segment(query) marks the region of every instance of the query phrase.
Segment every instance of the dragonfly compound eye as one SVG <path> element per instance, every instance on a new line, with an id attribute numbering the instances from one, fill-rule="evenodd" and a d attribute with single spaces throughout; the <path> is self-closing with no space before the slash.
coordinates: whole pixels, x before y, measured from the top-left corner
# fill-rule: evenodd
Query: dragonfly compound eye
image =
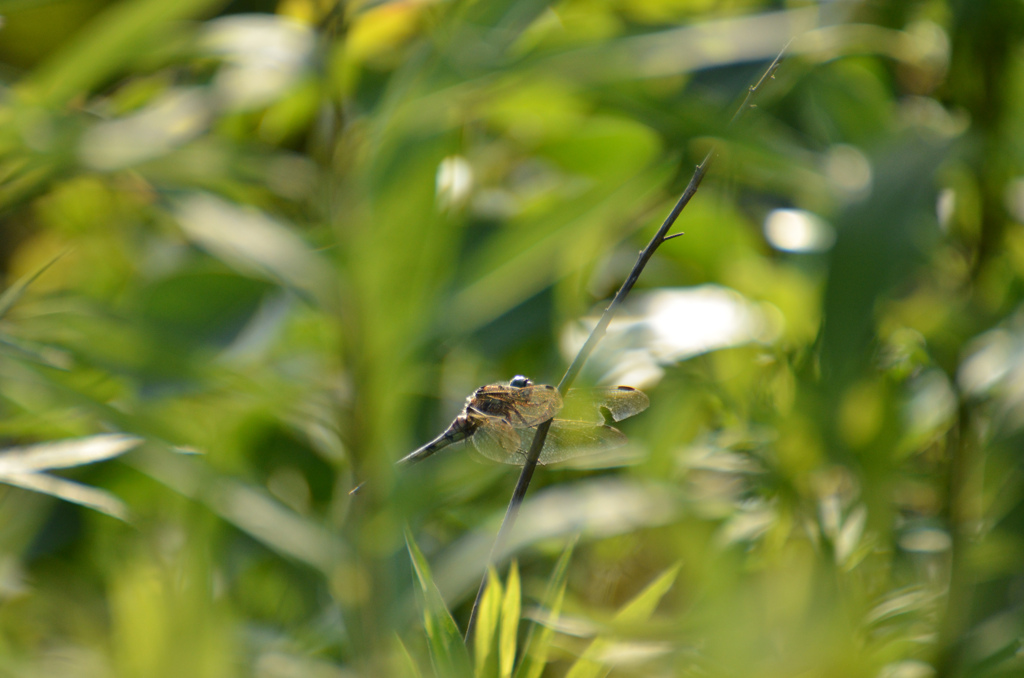
<path id="1" fill-rule="evenodd" d="M 522 375 L 517 375 L 510 380 L 509 385 L 515 388 L 524 388 L 533 384 L 529 378 Z"/>

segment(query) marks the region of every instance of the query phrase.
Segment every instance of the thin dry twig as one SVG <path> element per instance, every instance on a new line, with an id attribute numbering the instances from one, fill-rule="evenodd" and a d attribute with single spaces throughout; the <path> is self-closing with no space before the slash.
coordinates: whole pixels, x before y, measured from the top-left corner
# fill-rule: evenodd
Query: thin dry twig
<path id="1" fill-rule="evenodd" d="M 558 385 L 558 390 L 564 395 L 575 380 L 599 341 L 603 338 L 612 319 L 634 286 L 650 259 L 661 244 L 682 234 L 667 234 L 696 192 L 707 172 L 716 150 L 713 146 L 695 169 L 693 176 L 675 205 L 659 229 L 639 255 L 629 274 L 581 348 Z M 494 562 L 504 549 L 538 462 L 539 457 L 552 422 L 549 420 L 538 426 L 520 476 L 513 493 L 503 521 L 488 558 L 488 566 Z M 747 110 L 752 107 L 751 101 L 769 79 L 774 76 L 788 47 L 788 42 L 755 84 L 749 88 L 743 101 L 730 120 L 730 126 Z M 470 615 L 465 638 L 468 643 L 474 630 L 479 603 L 489 580 L 486 568 Z"/>

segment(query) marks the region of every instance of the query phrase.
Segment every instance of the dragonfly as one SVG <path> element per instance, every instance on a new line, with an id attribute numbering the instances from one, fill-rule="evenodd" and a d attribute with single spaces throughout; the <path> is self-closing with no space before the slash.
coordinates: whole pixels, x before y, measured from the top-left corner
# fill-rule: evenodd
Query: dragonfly
<path id="1" fill-rule="evenodd" d="M 482 386 L 469 396 L 462 411 L 442 434 L 398 461 L 401 466 L 416 463 L 451 445 L 471 441 L 476 450 L 485 457 L 506 464 L 523 465 L 538 425 L 554 417 L 539 458 L 539 464 L 554 463 L 623 446 L 628 440 L 621 431 L 605 423 L 604 410 L 617 422 L 641 412 L 649 406 L 649 399 L 643 392 L 627 386 L 591 389 L 570 389 L 564 400 L 555 386 L 534 383 L 525 376 L 518 375 L 509 381 Z"/>

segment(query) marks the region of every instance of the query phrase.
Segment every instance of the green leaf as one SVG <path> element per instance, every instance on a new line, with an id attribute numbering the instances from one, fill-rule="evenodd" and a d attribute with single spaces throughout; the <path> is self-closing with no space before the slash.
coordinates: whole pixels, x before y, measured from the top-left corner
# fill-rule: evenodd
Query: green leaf
<path id="1" fill-rule="evenodd" d="M 528 213 L 511 222 L 507 228 L 489 241 L 468 265 L 467 283 L 454 297 L 447 320 L 454 331 L 464 332 L 476 329 L 525 301 L 568 273 L 565 268 L 564 253 L 573 251 L 586 242 L 617 240 L 622 237 L 621 224 L 633 220 L 666 180 L 670 169 L 666 163 L 645 170 L 620 185 L 600 184 L 539 217 Z"/>
<path id="2" fill-rule="evenodd" d="M 24 340 L 10 336 L 0 336 L 0 352 L 15 359 L 40 365 L 56 370 L 67 371 L 72 365 L 72 358 L 70 353 L 53 347 Z"/>
<path id="3" fill-rule="evenodd" d="M 487 671 L 488 660 L 494 658 L 493 643 L 497 630 L 501 609 L 501 602 L 503 595 L 501 581 L 491 565 L 488 569 L 488 578 L 486 588 L 479 604 L 476 626 L 473 635 L 475 662 L 474 667 L 476 676 L 494 675 L 494 670 Z"/>
<path id="4" fill-rule="evenodd" d="M 12 474 L 26 474 L 56 468 L 66 468 L 89 464 L 113 458 L 139 445 L 143 439 L 125 434 L 102 434 L 83 438 L 63 440 L 29 446 L 0 450 L 0 478 Z"/>
<path id="5" fill-rule="evenodd" d="M 118 2 L 90 22 L 86 28 L 76 33 L 68 45 L 38 68 L 27 81 L 24 89 L 37 104 L 59 107 L 74 97 L 91 90 L 167 39 L 168 28 L 182 20 L 203 14 L 210 9 L 224 4 L 224 0 L 182 0 L 174 2 L 163 0 L 140 0 L 133 2 Z"/>
<path id="6" fill-rule="evenodd" d="M 406 541 L 422 598 L 424 623 L 436 675 L 440 678 L 450 678 L 467 677 L 472 676 L 470 658 L 458 628 L 433 580 L 427 560 L 416 544 L 410 531 L 406 529 Z"/>
<path id="7" fill-rule="evenodd" d="M 630 624 L 645 621 L 649 619 L 664 596 L 672 587 L 682 565 L 678 563 L 664 572 L 622 608 L 615 616 L 615 622 L 622 624 Z"/>
<path id="8" fill-rule="evenodd" d="M 129 520 L 129 513 L 123 502 L 112 494 L 103 490 L 43 473 L 31 473 L 19 474 L 14 473 L 0 476 L 0 482 L 48 495 L 101 512 L 123 521 Z"/>
<path id="9" fill-rule="evenodd" d="M 194 243 L 244 275 L 266 280 L 317 296 L 326 302 L 331 275 L 327 264 L 317 252 L 310 247 L 293 226 L 253 207 L 241 206 L 208 193 L 196 193 L 179 198 L 175 204 L 175 215 L 186 236 Z"/>
<path id="10" fill-rule="evenodd" d="M 516 654 L 517 635 L 521 609 L 521 587 L 517 561 L 513 560 L 511 564 L 501 609 L 500 631 L 498 640 L 499 674 L 502 678 L 507 678 L 511 676 Z"/>
<path id="11" fill-rule="evenodd" d="M 65 254 L 63 252 L 52 259 L 35 272 L 31 274 L 24 276 L 9 287 L 0 295 L 0 318 L 3 318 L 24 293 L 28 286 L 59 259 Z"/>
<path id="12" fill-rule="evenodd" d="M 405 671 L 403 675 L 413 678 L 421 678 L 423 674 L 412 655 L 402 640 L 396 634 L 395 639 L 398 645 L 398 649 L 404 664 Z"/>
<path id="13" fill-rule="evenodd" d="M 622 608 L 614 617 L 614 626 L 619 628 L 639 623 L 648 620 L 673 584 L 682 565 L 677 564 L 664 572 Z M 600 658 L 616 639 L 606 634 L 594 639 L 567 674 L 567 678 L 596 678 L 607 675 L 610 669 Z"/>
<path id="14" fill-rule="evenodd" d="M 554 635 L 554 625 L 559 617 L 564 598 L 567 581 L 568 568 L 574 548 L 578 540 L 578 536 L 567 545 L 555 567 L 541 602 L 541 609 L 547 610 L 547 619 L 542 623 L 536 622 L 531 625 L 524 649 L 523 659 L 515 673 L 516 678 L 539 678 L 545 666 L 549 649 Z"/>
<path id="15" fill-rule="evenodd" d="M 206 505 L 221 518 L 277 552 L 305 563 L 322 572 L 329 572 L 348 553 L 347 544 L 317 521 L 296 512 L 282 503 L 264 488 L 237 480 L 214 471 L 209 464 L 184 454 L 167 454 L 162 450 L 144 450 L 132 456 L 129 463 L 138 470 L 178 493 Z"/>
<path id="16" fill-rule="evenodd" d="M 103 434 L 95 436 L 0 450 L 0 482 L 48 495 L 93 509 L 121 520 L 128 520 L 128 510 L 120 499 L 103 490 L 46 474 L 41 471 L 56 468 L 67 468 L 89 464 L 113 458 L 137 446 L 142 442 L 140 438 L 123 434 Z"/>
<path id="17" fill-rule="evenodd" d="M 1020 657 L 1024 648 L 1024 641 L 1020 638 L 1015 638 L 972 666 L 967 675 L 976 676 L 1001 675 L 1011 675 L 1007 669 L 1006 664 Z"/>
<path id="18" fill-rule="evenodd" d="M 575 124 L 571 132 L 545 145 L 540 152 L 568 171 L 597 179 L 608 179 L 619 182 L 639 172 L 655 158 L 659 150 L 659 140 L 650 128 L 631 120 L 612 116 L 592 116 Z"/>

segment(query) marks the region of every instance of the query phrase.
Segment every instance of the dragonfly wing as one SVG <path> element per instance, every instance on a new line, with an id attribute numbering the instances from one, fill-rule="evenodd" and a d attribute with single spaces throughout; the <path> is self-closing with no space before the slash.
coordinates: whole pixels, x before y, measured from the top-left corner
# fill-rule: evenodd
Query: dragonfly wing
<path id="1" fill-rule="evenodd" d="M 542 464 L 555 463 L 582 456 L 618 448 L 626 444 L 628 438 L 620 431 L 608 425 L 597 425 L 588 421 L 561 420 L 555 419 L 546 438 L 539 459 Z M 521 465 L 524 463 L 535 433 L 536 429 L 523 429 L 518 431 L 520 443 L 517 453 L 511 456 L 506 463 L 513 463 Z"/>
<path id="2" fill-rule="evenodd" d="M 516 463 L 515 459 L 520 443 L 520 437 L 512 426 L 502 418 L 478 414 L 473 417 L 478 420 L 479 424 L 471 439 L 478 452 L 484 456 L 495 461 L 512 464 Z"/>
<path id="3" fill-rule="evenodd" d="M 549 385 L 532 385 L 524 387 L 515 387 L 505 384 L 492 384 L 478 390 L 472 397 L 468 407 L 479 413 L 505 419 L 514 428 L 526 428 L 535 426 L 553 417 L 562 408 L 562 398 L 557 389 Z"/>
<path id="4" fill-rule="evenodd" d="M 523 423 L 527 427 L 536 426 L 552 418 L 559 413 L 563 406 L 563 400 L 557 388 L 550 385 L 536 385 L 529 388 L 529 417 L 524 417 L 524 421 L 532 418 L 533 423 Z"/>
<path id="5" fill-rule="evenodd" d="M 649 407 L 650 403 L 648 396 L 643 392 L 633 388 L 624 386 L 620 386 L 613 389 L 602 389 L 601 405 L 608 410 L 615 421 L 620 421 L 644 411 Z"/>
<path id="6" fill-rule="evenodd" d="M 555 387 L 548 385 L 535 385 L 527 387 L 515 389 L 511 397 L 511 406 L 506 420 L 515 428 L 527 428 L 534 427 L 553 417 L 561 410 L 563 403 L 560 393 Z"/>
<path id="7" fill-rule="evenodd" d="M 615 421 L 620 421 L 644 411 L 650 404 L 649 398 L 642 391 L 626 386 L 612 388 L 582 389 L 571 389 L 567 396 L 563 413 L 569 420 L 593 421 L 597 423 L 604 423 L 603 409 L 607 410 Z"/>

